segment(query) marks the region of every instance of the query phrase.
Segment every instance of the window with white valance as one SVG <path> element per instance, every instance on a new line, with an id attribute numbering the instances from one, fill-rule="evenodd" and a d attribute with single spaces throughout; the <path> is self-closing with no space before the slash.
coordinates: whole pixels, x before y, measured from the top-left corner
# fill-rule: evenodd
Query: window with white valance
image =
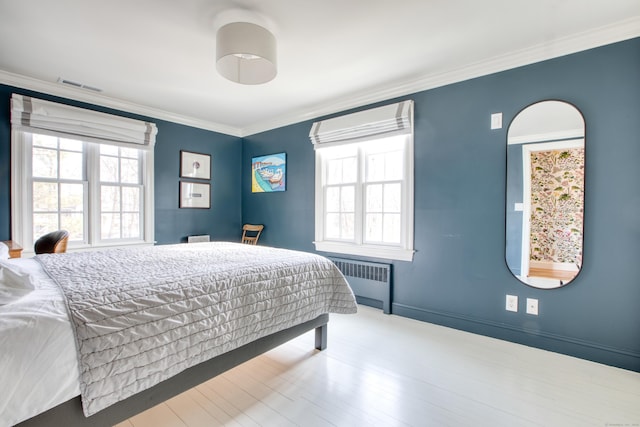
<path id="1" fill-rule="evenodd" d="M 20 95 L 14 93 L 11 100 L 12 149 L 12 239 L 19 242 L 28 253 L 39 236 L 55 229 L 65 229 L 70 232 L 69 249 L 134 244 L 152 244 L 154 240 L 153 185 L 153 151 L 157 129 L 156 124 Z"/>
<path id="2" fill-rule="evenodd" d="M 157 133 L 156 124 L 122 117 L 25 96 L 13 94 L 11 101 L 11 121 L 13 129 L 29 131 L 34 133 L 51 134 L 71 139 L 81 139 L 85 141 L 126 146 L 134 143 L 137 149 L 152 149 L 155 143 L 155 137 Z"/>
<path id="3" fill-rule="evenodd" d="M 316 152 L 315 243 L 316 249 L 321 251 L 409 261 L 413 258 L 413 102 L 410 100 L 316 122 L 312 126 L 309 136 Z"/>

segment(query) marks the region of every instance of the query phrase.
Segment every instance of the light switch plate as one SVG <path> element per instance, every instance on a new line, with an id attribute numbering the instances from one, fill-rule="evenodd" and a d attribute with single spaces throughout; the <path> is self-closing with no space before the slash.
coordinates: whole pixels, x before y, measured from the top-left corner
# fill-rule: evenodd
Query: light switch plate
<path id="1" fill-rule="evenodd" d="M 495 114 L 491 114 L 491 129 L 501 129 L 502 127 L 502 113 L 493 113 Z"/>

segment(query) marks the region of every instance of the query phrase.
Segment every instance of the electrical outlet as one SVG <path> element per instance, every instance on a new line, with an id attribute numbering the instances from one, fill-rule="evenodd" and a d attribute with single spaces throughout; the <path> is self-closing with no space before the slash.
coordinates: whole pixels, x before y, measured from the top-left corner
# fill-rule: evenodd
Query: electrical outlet
<path id="1" fill-rule="evenodd" d="M 531 298 L 527 298 L 526 311 L 527 314 L 538 315 L 538 300 L 536 299 Z"/>
<path id="2" fill-rule="evenodd" d="M 507 311 L 517 312 L 518 310 L 518 296 L 512 295 L 506 295 L 506 307 L 505 307 Z"/>

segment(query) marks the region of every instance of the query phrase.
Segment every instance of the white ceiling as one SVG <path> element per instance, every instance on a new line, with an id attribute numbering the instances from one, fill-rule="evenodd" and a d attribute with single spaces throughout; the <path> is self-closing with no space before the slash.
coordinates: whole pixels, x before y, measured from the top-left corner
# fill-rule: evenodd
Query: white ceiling
<path id="1" fill-rule="evenodd" d="M 621 40 L 640 36 L 640 0 L 202 0 L 0 0 L 0 82 L 240 136 L 247 135 L 322 115 Z M 215 72 L 215 30 L 225 23 L 245 21 L 261 24 L 273 32 L 278 42 L 278 76 L 269 83 L 257 86 L 244 86 L 225 80 Z M 102 89 L 101 94 L 56 83 L 61 78 Z"/>

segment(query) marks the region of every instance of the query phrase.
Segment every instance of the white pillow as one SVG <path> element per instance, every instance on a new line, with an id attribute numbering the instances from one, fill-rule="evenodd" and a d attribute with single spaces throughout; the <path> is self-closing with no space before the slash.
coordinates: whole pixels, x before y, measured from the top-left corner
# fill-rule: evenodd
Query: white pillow
<path id="1" fill-rule="evenodd" d="M 0 284 L 5 287 L 9 287 L 19 289 L 31 290 L 35 289 L 34 281 L 32 279 L 31 275 L 27 272 L 14 265 L 9 265 L 9 263 L 0 261 Z"/>
<path id="2" fill-rule="evenodd" d="M 35 288 L 32 276 L 17 266 L 11 265 L 6 261 L 0 261 L 0 306 L 9 304 L 16 301 L 32 292 Z"/>
<path id="3" fill-rule="evenodd" d="M 5 243 L 1 242 L 0 243 L 0 260 L 4 260 L 9 259 L 9 249 L 7 245 Z"/>

